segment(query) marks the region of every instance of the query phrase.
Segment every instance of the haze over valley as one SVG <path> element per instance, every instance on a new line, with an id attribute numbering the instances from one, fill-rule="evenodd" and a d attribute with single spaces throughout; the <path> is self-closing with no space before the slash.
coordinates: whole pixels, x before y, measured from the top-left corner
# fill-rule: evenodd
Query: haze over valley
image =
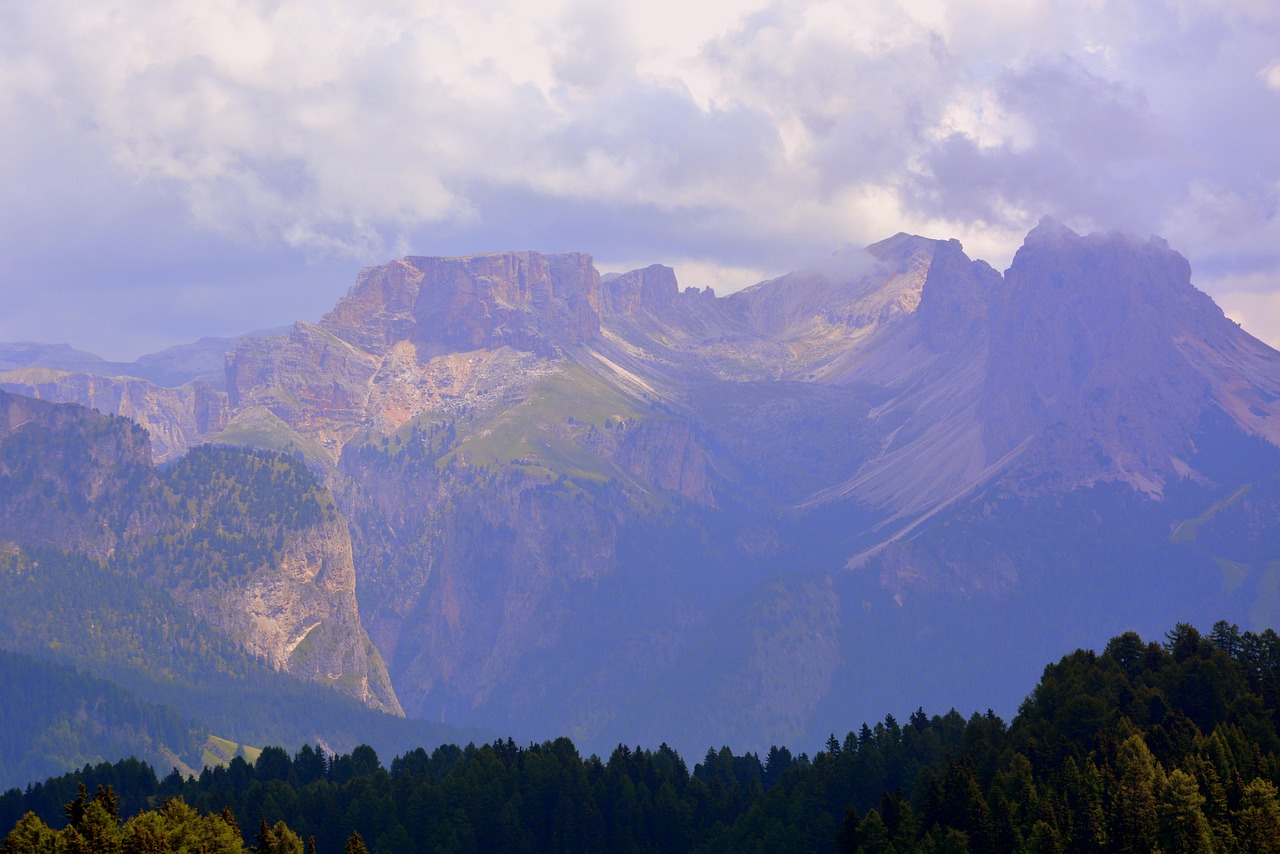
<path id="1" fill-rule="evenodd" d="M 1275 617 L 1280 354 L 1247 334 L 1192 284 L 1189 262 L 1158 237 L 1076 233 L 1048 217 L 1029 233 L 1005 274 L 967 256 L 960 243 L 901 234 L 727 296 L 681 286 L 663 265 L 601 276 L 588 255 L 521 252 L 451 258 L 409 257 L 368 269 L 318 325 L 299 321 L 288 332 L 205 342 L 138 362 L 170 371 L 146 379 L 52 348 L 9 345 L 0 355 L 27 363 L 3 372 L 9 443 L 68 442 L 67 430 L 129 431 L 95 419 L 121 414 L 147 429 L 110 458 L 62 459 L 58 475 L 45 452 L 9 463 L 4 537 L 16 548 L 66 547 L 167 587 L 176 605 L 246 654 L 390 713 L 539 739 L 565 733 L 589 750 L 660 740 L 694 753 L 707 745 L 815 744 L 844 721 L 919 707 L 992 707 L 1010 714 L 1045 659 L 1120 632 L 1226 618 L 1260 631 Z M 243 465 L 306 471 L 323 516 L 305 524 L 251 510 L 267 484 Z M 164 483 L 197 466 L 194 488 L 234 491 L 193 501 L 171 522 L 138 504 L 138 482 Z M 89 502 L 66 518 L 30 497 L 41 481 Z M 243 536 L 183 546 L 254 521 L 267 548 L 245 554 Z M 257 463 L 241 446 L 283 454 Z M 87 408 L 53 409 L 12 394 Z M 222 378 L 209 369 L 218 349 L 225 350 Z"/>
<path id="2" fill-rule="evenodd" d="M 1091 4 L 824 0 L 463 2 L 231 0 L 216 5 L 14 0 L 0 16 L 0 609 L 0 851 L 288 851 L 941 851 L 1270 850 L 1280 835 L 1280 112 L 1280 6 L 1246 0 Z"/>

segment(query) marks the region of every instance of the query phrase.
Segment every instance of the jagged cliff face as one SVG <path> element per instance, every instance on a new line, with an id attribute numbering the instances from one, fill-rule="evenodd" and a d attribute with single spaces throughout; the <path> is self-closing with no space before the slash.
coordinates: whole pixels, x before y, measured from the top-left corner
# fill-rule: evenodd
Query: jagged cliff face
<path id="1" fill-rule="evenodd" d="M 1073 592 L 1052 587 L 1061 565 L 1087 579 L 1122 577 L 1125 565 L 1165 563 L 1185 579 L 1231 578 L 1213 599 L 1229 609 L 1261 589 L 1275 537 L 1268 481 L 1253 482 L 1232 456 L 1280 469 L 1280 355 L 1246 335 L 1191 285 L 1189 264 L 1161 241 L 1076 233 L 1048 220 L 1034 230 L 1004 276 L 951 242 L 902 235 L 726 297 L 679 287 L 672 269 L 659 265 L 601 278 L 587 255 L 519 252 L 457 258 L 407 258 L 369 269 L 319 325 L 300 323 L 286 336 L 241 339 L 227 360 L 225 407 L 190 434 L 166 433 L 163 455 L 209 436 L 302 453 L 334 493 L 353 534 L 349 561 L 334 529 L 310 528 L 268 574 L 191 599 L 256 638 L 264 655 L 321 679 L 359 683 L 366 701 L 389 705 L 390 689 L 378 687 L 376 653 L 353 643 L 318 659 L 312 642 L 339 625 L 361 638 L 347 579 L 353 571 L 359 611 L 407 713 L 539 734 L 568 731 L 592 744 L 670 723 L 695 750 L 701 738 L 768 747 L 819 727 L 847 686 L 884 677 L 866 670 L 862 646 L 891 638 L 903 657 L 937 631 L 974 632 L 957 614 L 982 607 L 984 624 L 1013 619 L 1005 601 L 1031 612 Z M 975 687 L 961 659 L 933 651 L 952 671 L 918 671 L 930 684 Z M 899 680 L 919 662 L 879 650 Z M 1137 552 L 1104 527 L 1144 532 Z M 1063 626 L 1092 625 L 1084 610 L 1064 618 Z"/>
<path id="2" fill-rule="evenodd" d="M 631 317 L 643 314 L 660 317 L 668 313 L 676 303 L 680 294 L 673 268 L 655 264 L 645 268 L 611 276 L 602 282 L 599 301 L 604 314 Z"/>
<path id="3" fill-rule="evenodd" d="M 225 428 L 230 418 L 230 410 L 225 396 L 209 384 L 198 380 L 176 388 L 166 388 L 146 380 L 127 377 L 114 378 L 42 368 L 21 368 L 0 373 L 0 387 L 14 393 L 45 400 L 76 403 L 87 408 L 128 418 L 147 430 L 154 456 L 160 463 L 173 459 L 204 438 L 216 434 Z"/>
<path id="4" fill-rule="evenodd" d="M 180 576 L 167 581 L 191 612 L 238 641 L 246 651 L 293 675 L 331 686 L 369 706 L 395 714 L 403 714 L 383 660 L 362 626 L 355 594 L 355 576 L 350 537 L 345 518 L 338 516 L 288 534 L 278 555 L 246 577 L 211 586 L 187 585 Z"/>
<path id="5" fill-rule="evenodd" d="M 316 491 L 297 486 L 296 464 L 259 458 L 229 449 L 195 462 L 189 458 L 162 474 L 153 467 L 146 433 L 136 424 L 71 404 L 52 404 L 0 391 L 0 538 L 24 546 L 47 546 L 83 553 L 102 562 L 104 576 L 116 571 L 154 584 L 249 654 L 297 676 L 329 684 L 375 708 L 402 713 L 383 662 L 362 627 L 356 597 L 351 542 L 346 520 Z M 320 508 L 311 516 L 290 513 L 290 505 L 310 506 Z"/>
<path id="6" fill-rule="evenodd" d="M 356 286 L 321 323 L 322 327 L 372 353 L 379 354 L 398 341 L 410 341 L 427 357 L 451 352 L 490 349 L 505 346 L 552 356 L 562 344 L 581 343 L 599 332 L 598 296 L 599 278 L 589 256 L 579 253 L 546 256 L 531 251 L 453 258 L 411 257 L 363 272 Z"/>
<path id="7" fill-rule="evenodd" d="M 1157 237 L 1143 243 L 1121 235 L 1080 236 L 1048 220 L 1031 232 L 1009 271 L 993 322 L 989 377 L 984 399 L 984 437 L 992 459 L 1020 448 L 1019 468 L 1033 471 L 1047 487 L 1068 488 L 1101 480 L 1120 480 L 1144 492 L 1159 496 L 1167 482 L 1188 476 L 1203 413 L 1221 407 L 1244 430 L 1276 440 L 1277 356 L 1230 322 L 1206 295 L 1192 287 L 1188 262 Z"/>
<path id="8" fill-rule="evenodd" d="M 299 321 L 287 337 L 272 339 L 243 338 L 227 362 L 227 384 L 229 401 L 238 418 L 251 417 L 255 410 L 264 409 L 297 433 L 315 442 L 335 460 L 344 444 L 364 422 L 371 378 L 377 370 L 377 359 L 320 327 Z"/>

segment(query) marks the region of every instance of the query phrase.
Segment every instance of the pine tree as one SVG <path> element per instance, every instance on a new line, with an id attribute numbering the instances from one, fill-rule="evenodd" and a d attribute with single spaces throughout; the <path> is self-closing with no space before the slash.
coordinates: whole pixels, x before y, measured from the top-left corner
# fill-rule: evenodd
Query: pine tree
<path id="1" fill-rule="evenodd" d="M 1157 794 L 1164 785 L 1164 773 L 1140 735 L 1135 734 L 1126 739 L 1120 746 L 1117 753 L 1115 770 L 1116 786 L 1112 817 L 1113 841 L 1116 850 L 1124 852 L 1151 852 L 1157 847 L 1158 818 L 1157 809 Z"/>
<path id="2" fill-rule="evenodd" d="M 1181 769 L 1175 769 L 1169 773 L 1158 810 L 1160 845 L 1163 854 L 1209 854 L 1214 850 L 1209 823 L 1203 812 L 1204 798 L 1201 794 L 1196 780 Z"/>

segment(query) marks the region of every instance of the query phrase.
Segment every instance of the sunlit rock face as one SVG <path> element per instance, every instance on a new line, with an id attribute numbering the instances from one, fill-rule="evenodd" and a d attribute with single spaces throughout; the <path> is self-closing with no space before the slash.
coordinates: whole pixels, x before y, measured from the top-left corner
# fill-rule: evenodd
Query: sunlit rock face
<path id="1" fill-rule="evenodd" d="M 515 252 L 454 258 L 412 257 L 364 271 L 355 287 L 320 324 L 335 334 L 376 354 L 397 341 L 410 340 L 429 356 L 447 352 L 508 347 L 551 355 L 559 346 L 587 341 L 599 333 L 599 276 L 589 256 L 581 253 L 546 255 L 534 252 Z"/>
<path id="2" fill-rule="evenodd" d="M 382 658 L 364 630 L 358 609 L 351 539 L 346 520 L 339 516 L 288 533 L 277 560 L 258 566 L 254 572 L 227 584 L 204 587 L 176 586 L 177 597 L 195 614 L 231 637 L 236 638 L 246 651 L 291 674 L 336 688 L 371 707 L 399 715 L 403 714 Z"/>
<path id="3" fill-rule="evenodd" d="M 1106 587 L 1161 629 L 1182 619 L 1172 598 L 1134 596 L 1138 567 L 1156 567 L 1230 613 L 1270 613 L 1266 593 L 1280 501 L 1264 474 L 1280 468 L 1280 355 L 1237 328 L 1192 284 L 1189 263 L 1158 238 L 1077 234 L 1049 219 L 1032 231 L 1005 275 L 966 255 L 959 242 L 902 234 L 719 299 L 708 289 L 682 288 L 664 265 L 600 276 L 588 255 L 514 252 L 456 258 L 409 257 L 368 269 L 319 324 L 298 323 L 288 335 L 241 339 L 227 358 L 226 397 L 209 397 L 193 431 L 159 430 L 158 459 L 210 438 L 299 453 L 323 478 L 348 522 L 358 620 L 384 658 L 394 694 L 368 682 L 369 698 L 397 696 L 409 714 L 541 735 L 565 731 L 591 745 L 647 734 L 699 750 L 701 740 L 766 747 L 823 729 L 861 683 L 899 685 L 908 710 L 944 690 L 977 690 L 957 643 L 930 634 L 946 630 L 962 637 L 1054 607 L 1076 590 Z M 321 674 L 377 670 L 372 653 L 306 657 L 311 616 L 286 591 L 317 564 L 298 560 L 236 600 L 244 613 L 289 616 L 262 630 L 263 653 Z M 1020 638 L 1036 667 L 1059 651 L 1032 642 L 1100 627 L 1112 610 L 1077 605 L 1050 629 L 1032 619 Z M 166 416 L 157 402 L 134 411 L 158 426 Z M 315 581 L 347 564 L 330 556 Z M 929 662 L 913 658 L 932 637 Z"/>
<path id="4" fill-rule="evenodd" d="M 384 663 L 362 626 L 357 601 L 351 537 L 347 523 L 324 493 L 295 486 L 300 465 L 289 478 L 289 463 L 260 460 L 246 451 L 225 448 L 224 466 L 198 484 L 201 496 L 183 492 L 183 479 L 171 483 L 154 467 L 146 433 L 135 423 L 73 404 L 54 404 L 0 391 L 0 541 L 81 553 L 100 562 L 104 580 L 121 571 L 162 592 L 249 655 L 283 671 L 330 686 L 369 705 L 394 714 L 402 713 Z M 246 502 L 288 510 L 301 499 L 312 500 L 322 511 L 291 524 L 255 515 L 237 516 L 233 508 Z M 194 568 L 210 552 L 221 554 L 222 572 L 208 573 Z M 245 543 L 275 542 L 275 549 L 251 548 Z M 222 495 L 214 481 L 231 483 Z"/>

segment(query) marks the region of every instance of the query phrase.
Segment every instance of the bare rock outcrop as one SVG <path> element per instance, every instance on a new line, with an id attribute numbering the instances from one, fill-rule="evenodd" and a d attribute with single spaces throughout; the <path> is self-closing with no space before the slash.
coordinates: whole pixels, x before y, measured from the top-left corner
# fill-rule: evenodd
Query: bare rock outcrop
<path id="1" fill-rule="evenodd" d="M 552 356 L 560 345 L 584 342 L 599 333 L 599 317 L 597 306 L 599 277 L 588 255 L 577 253 L 544 256 L 530 251 L 458 258 L 413 258 L 408 260 L 422 271 L 433 287 L 426 295 L 420 294 L 414 313 L 418 323 L 414 336 L 415 342 L 433 352 L 490 348 L 505 345 Z"/>
<path id="2" fill-rule="evenodd" d="M 1040 473 L 1042 485 L 1066 487 L 1116 479 L 1152 495 L 1160 495 L 1166 481 L 1186 475 L 1184 461 L 1193 456 L 1202 416 L 1210 408 L 1238 397 L 1273 398 L 1280 361 L 1227 319 L 1209 297 L 1192 286 L 1190 264 L 1160 237 L 1142 241 L 1119 233 L 1081 236 L 1048 217 L 1029 234 L 1014 260 L 993 314 L 989 366 L 983 403 L 984 439 L 992 461 L 1026 444 L 1019 466 Z M 1241 424 L 1249 433 L 1267 429 L 1265 417 L 1260 425 Z"/>
<path id="3" fill-rule="evenodd" d="M 508 347 L 553 356 L 562 346 L 588 341 L 599 333 L 599 276 L 588 254 L 576 253 L 549 255 L 524 251 L 450 258 L 440 257 L 410 257 L 365 271 L 347 296 L 321 322 L 322 327 L 372 353 L 381 353 L 397 341 L 409 340 L 420 348 L 424 359 L 447 352 Z"/>
<path id="4" fill-rule="evenodd" d="M 101 412 L 131 419 L 146 429 L 150 437 L 152 452 L 157 462 L 166 462 L 184 453 L 188 448 L 223 429 L 231 418 L 227 397 L 208 383 L 199 380 L 174 388 L 161 386 L 147 380 L 130 377 L 108 377 L 43 368 L 24 368 L 0 373 L 0 388 L 19 394 L 44 400 L 75 403 Z"/>
<path id="5" fill-rule="evenodd" d="M 977 344 L 985 343 L 991 305 L 1001 290 L 1002 276 L 982 260 L 969 260 L 958 240 L 938 241 L 922 287 L 918 309 L 924 342 L 934 351 L 953 351 Z"/>
<path id="6" fill-rule="evenodd" d="M 716 503 L 709 473 L 709 462 L 689 423 L 682 420 L 654 420 L 639 421 L 629 428 L 610 454 L 614 462 L 625 471 L 658 488 L 681 496 L 698 505 L 714 507 Z"/>
<path id="7" fill-rule="evenodd" d="M 608 277 L 601 282 L 601 312 L 633 316 L 643 311 L 656 316 L 663 316 L 677 300 L 680 294 L 674 270 L 664 265 L 655 264 L 648 267 Z"/>
<path id="8" fill-rule="evenodd" d="M 203 588 L 178 585 L 174 590 L 194 613 L 236 640 L 246 651 L 297 677 L 328 684 L 370 706 L 395 714 L 403 714 L 390 681 L 385 664 L 361 624 L 355 590 L 356 581 L 350 537 L 344 517 L 338 516 L 290 534 L 278 559 L 237 580 Z"/>
<path id="9" fill-rule="evenodd" d="M 266 408 L 295 431 L 316 441 L 337 461 L 342 445 L 366 420 L 366 403 L 370 393 L 370 381 L 377 370 L 378 360 L 370 354 L 321 327 L 299 321 L 288 336 L 279 338 L 243 338 L 227 359 L 227 390 L 233 412 L 256 406 Z"/>
<path id="10" fill-rule="evenodd" d="M 575 491 L 533 483 L 513 471 L 485 483 L 484 489 L 455 490 L 451 499 L 457 510 L 436 516 L 431 562 L 423 587 L 397 603 L 384 602 L 382 628 L 395 630 L 393 671 L 404 688 L 398 692 L 409 714 L 436 716 L 442 706 L 474 708 L 491 702 L 529 714 L 540 714 L 549 688 L 529 668 L 539 657 L 571 640 L 580 616 L 571 603 L 616 572 L 618 521 L 608 509 L 576 498 Z"/>

